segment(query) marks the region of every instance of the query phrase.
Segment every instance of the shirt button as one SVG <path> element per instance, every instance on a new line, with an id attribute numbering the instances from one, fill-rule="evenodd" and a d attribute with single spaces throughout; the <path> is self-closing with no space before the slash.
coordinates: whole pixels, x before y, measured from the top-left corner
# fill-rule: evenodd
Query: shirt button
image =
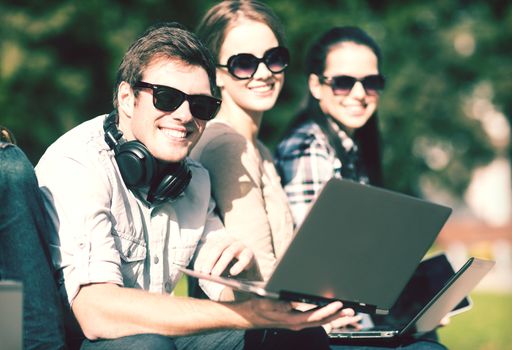
<path id="1" fill-rule="evenodd" d="M 158 256 L 154 256 L 154 261 L 153 259 L 154 263 L 154 264 L 158 264 L 159 263 L 159 259 Z"/>
<path id="2" fill-rule="evenodd" d="M 165 285 L 165 290 L 167 293 L 171 293 L 172 291 L 172 286 L 170 282 L 166 282 Z"/>

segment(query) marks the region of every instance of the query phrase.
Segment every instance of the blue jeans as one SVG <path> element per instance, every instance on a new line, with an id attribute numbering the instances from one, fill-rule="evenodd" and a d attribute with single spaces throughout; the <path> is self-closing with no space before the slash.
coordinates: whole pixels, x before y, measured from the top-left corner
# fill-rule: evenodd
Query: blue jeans
<path id="1" fill-rule="evenodd" d="M 243 349 L 243 331 L 221 331 L 200 335 L 174 338 L 153 334 L 145 334 L 123 337 L 118 339 L 94 341 L 85 340 L 80 350 L 158 350 L 195 349 L 228 349 L 232 350 L 239 349 Z"/>
<path id="2" fill-rule="evenodd" d="M 206 333 L 190 336 L 185 336 L 172 338 L 153 334 L 147 334 L 131 336 L 110 340 L 91 341 L 87 340 L 82 344 L 81 350 L 177 350 L 191 350 L 195 349 L 208 350 L 253 350 L 260 349 L 271 350 L 294 349 L 310 349 L 314 350 L 329 349 L 328 341 L 325 333 L 321 327 L 307 329 L 297 332 L 286 330 L 251 330 L 247 331 L 235 330 L 228 330 Z"/>
<path id="3" fill-rule="evenodd" d="M 14 145 L 0 142 L 0 198 L 2 202 L 0 209 L 0 279 L 9 279 L 23 282 L 23 341 L 25 349 L 65 349 L 65 341 L 61 306 L 46 239 L 51 229 L 50 221 L 44 205 L 32 164 L 21 150 Z"/>
<path id="4" fill-rule="evenodd" d="M 326 334 L 321 328 L 312 328 L 297 332 L 285 330 L 255 330 L 245 331 L 232 330 L 220 331 L 196 335 L 172 338 L 154 334 L 146 334 L 131 336 L 110 340 L 91 341 L 87 340 L 82 344 L 81 350 L 191 350 L 195 349 L 208 350 L 250 350 L 263 349 L 267 350 L 300 349 L 361 350 L 376 350 L 393 349 L 416 350 L 447 350 L 444 346 L 433 340 L 399 340 L 390 342 L 384 341 L 363 341 L 352 344 L 334 345 L 329 346 Z"/>

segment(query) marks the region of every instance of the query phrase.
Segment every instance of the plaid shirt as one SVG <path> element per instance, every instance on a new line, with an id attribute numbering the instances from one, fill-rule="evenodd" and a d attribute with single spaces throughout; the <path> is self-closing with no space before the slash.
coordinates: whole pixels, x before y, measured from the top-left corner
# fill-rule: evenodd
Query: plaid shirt
<path id="1" fill-rule="evenodd" d="M 345 164 L 338 158 L 334 149 L 328 142 L 328 137 L 314 121 L 307 121 L 298 127 L 278 144 L 275 156 L 276 167 L 281 178 L 281 182 L 288 197 L 295 225 L 299 225 L 308 211 L 310 204 L 316 197 L 327 181 L 333 177 L 342 178 L 342 173 L 348 170 L 349 178 L 362 183 L 369 183 L 368 177 L 361 173 L 361 169 L 355 169 L 358 158 L 358 148 L 352 139 L 342 130 L 338 130 L 342 145 L 347 153 Z"/>

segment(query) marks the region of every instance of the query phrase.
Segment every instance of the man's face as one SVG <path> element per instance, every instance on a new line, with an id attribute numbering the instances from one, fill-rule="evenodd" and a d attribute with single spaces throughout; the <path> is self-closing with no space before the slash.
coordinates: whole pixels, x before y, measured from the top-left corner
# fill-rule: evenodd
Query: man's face
<path id="1" fill-rule="evenodd" d="M 168 112 L 157 109 L 153 104 L 153 90 L 145 88 L 138 90 L 138 97 L 134 97 L 132 88 L 126 83 L 121 83 L 119 97 L 120 123 L 119 127 L 127 140 L 137 140 L 143 143 L 154 157 L 160 160 L 168 162 L 178 162 L 184 159 L 198 140 L 205 128 L 206 121 L 195 118 L 191 114 L 189 102 L 185 101 L 174 111 Z M 198 66 L 186 65 L 177 60 L 161 59 L 151 63 L 143 74 L 141 81 L 152 84 L 169 86 L 189 94 L 211 95 L 209 78 L 205 70 Z"/>

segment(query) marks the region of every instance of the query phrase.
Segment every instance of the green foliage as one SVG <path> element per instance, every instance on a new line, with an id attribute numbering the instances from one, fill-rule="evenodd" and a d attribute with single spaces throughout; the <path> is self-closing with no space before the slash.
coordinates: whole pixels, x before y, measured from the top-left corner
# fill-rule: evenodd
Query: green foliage
<path id="1" fill-rule="evenodd" d="M 375 37 L 383 49 L 384 70 L 388 83 L 379 112 L 383 134 L 386 181 L 389 187 L 418 195 L 420 185 L 426 182 L 444 188 L 460 198 L 467 185 L 472 169 L 489 161 L 495 152 L 478 119 L 468 117 L 467 103 L 483 85 L 486 97 L 511 119 L 512 103 L 509 97 L 512 86 L 512 62 L 509 57 L 512 50 L 512 12 L 510 3 L 497 1 L 394 1 L 316 0 L 268 0 L 268 4 L 278 13 L 285 25 L 292 60 L 284 90 L 276 107 L 265 115 L 261 137 L 270 147 L 274 147 L 306 96 L 306 78 L 302 72 L 304 55 L 312 40 L 330 27 L 337 25 L 359 25 Z M 111 98 L 113 81 L 120 59 L 131 42 L 151 23 L 162 20 L 176 20 L 193 30 L 203 13 L 216 1 L 205 0 L 185 1 L 142 0 L 120 1 L 110 0 L 70 1 L 4 1 L 0 5 L 0 122 L 14 131 L 21 146 L 35 163 L 47 146 L 60 135 L 79 123 L 112 109 Z M 505 152 L 512 152 L 509 144 Z M 462 48 L 455 49 L 459 41 Z"/>

